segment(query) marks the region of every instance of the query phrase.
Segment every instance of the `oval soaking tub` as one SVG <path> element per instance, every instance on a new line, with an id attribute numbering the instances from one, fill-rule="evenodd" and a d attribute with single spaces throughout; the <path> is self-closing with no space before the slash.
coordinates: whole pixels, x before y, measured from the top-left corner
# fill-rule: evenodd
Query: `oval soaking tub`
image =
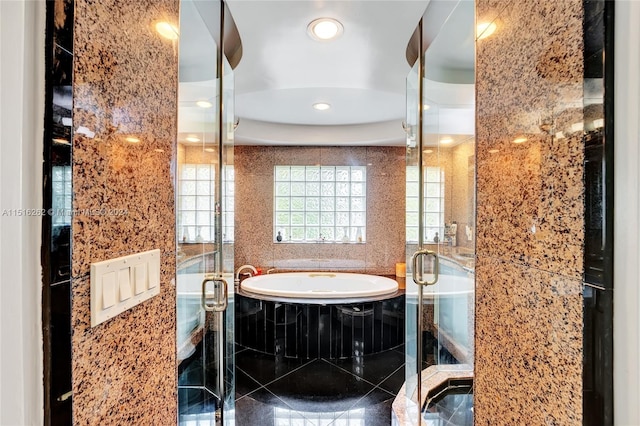
<path id="1" fill-rule="evenodd" d="M 398 290 L 398 282 L 386 277 L 353 273 L 326 272 L 289 272 L 255 276 L 243 280 L 235 296 L 236 308 L 235 336 L 237 345 L 271 355 L 302 359 L 325 358 L 334 359 L 358 357 L 397 348 L 404 343 L 404 321 L 405 301 L 404 290 Z"/>
<path id="2" fill-rule="evenodd" d="M 245 279 L 241 284 L 241 289 L 251 293 L 269 296 L 301 299 L 340 299 L 359 298 L 377 296 L 396 293 L 398 289 L 398 283 L 394 280 L 384 277 L 371 275 L 351 273 L 317 272 L 292 272 L 256 276 Z"/>

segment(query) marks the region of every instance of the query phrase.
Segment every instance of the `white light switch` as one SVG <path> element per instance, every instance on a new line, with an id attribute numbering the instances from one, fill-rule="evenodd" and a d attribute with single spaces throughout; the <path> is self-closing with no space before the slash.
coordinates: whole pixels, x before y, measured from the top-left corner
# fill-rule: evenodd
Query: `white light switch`
<path id="1" fill-rule="evenodd" d="M 127 267 L 119 270 L 118 276 L 119 284 L 119 295 L 120 303 L 128 299 L 132 296 L 131 282 L 130 277 L 130 268 Z"/>
<path id="2" fill-rule="evenodd" d="M 135 306 L 147 300 L 160 293 L 160 249 L 155 249 L 118 258 L 92 263 L 90 280 L 91 284 L 90 304 L 91 308 L 91 326 L 94 327 Z"/>
<path id="3" fill-rule="evenodd" d="M 159 284 L 160 280 L 159 276 L 160 272 L 160 267 L 159 256 L 152 258 L 149 262 L 148 277 L 148 285 L 149 289 L 156 288 Z"/>
<path id="4" fill-rule="evenodd" d="M 109 272 L 103 275 L 102 282 L 102 308 L 103 310 L 115 305 L 116 299 L 116 271 L 113 272 Z"/>
<path id="5" fill-rule="evenodd" d="M 135 273 L 134 272 L 135 278 L 135 291 L 136 295 L 140 294 L 147 290 L 147 264 L 145 263 L 143 264 L 137 265 L 134 267 Z"/>

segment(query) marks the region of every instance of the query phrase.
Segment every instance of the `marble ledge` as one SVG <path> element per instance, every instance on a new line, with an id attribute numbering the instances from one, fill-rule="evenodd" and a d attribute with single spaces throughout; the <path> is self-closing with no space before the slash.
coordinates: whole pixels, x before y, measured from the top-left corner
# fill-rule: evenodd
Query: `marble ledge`
<path id="1" fill-rule="evenodd" d="M 452 365 L 436 365 L 428 367 L 422 371 L 422 391 L 420 407 L 423 407 L 431 391 L 442 385 L 447 381 L 453 379 L 473 379 L 473 366 L 466 364 L 456 364 Z M 416 420 L 418 415 L 417 408 L 414 401 L 415 395 L 412 395 L 412 399 L 408 400 L 406 392 L 406 382 L 398 393 L 392 404 L 392 426 L 401 426 L 417 424 Z"/>

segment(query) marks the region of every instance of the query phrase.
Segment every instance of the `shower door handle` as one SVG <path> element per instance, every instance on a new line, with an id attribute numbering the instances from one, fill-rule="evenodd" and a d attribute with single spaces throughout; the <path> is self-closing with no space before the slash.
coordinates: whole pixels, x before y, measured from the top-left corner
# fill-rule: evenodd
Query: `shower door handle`
<path id="1" fill-rule="evenodd" d="M 215 277 L 206 277 L 202 283 L 202 295 L 201 300 L 202 306 L 205 311 L 221 312 L 225 311 L 228 305 L 228 285 L 226 280 L 221 277 L 213 278 Z M 213 303 L 208 303 L 207 292 L 206 293 L 208 283 L 213 283 L 214 285 Z"/>
<path id="2" fill-rule="evenodd" d="M 412 265 L 413 269 L 412 273 L 413 281 L 418 285 L 423 286 L 427 286 L 436 284 L 438 280 L 439 274 L 439 258 L 437 253 L 433 251 L 426 249 L 422 249 L 415 252 L 412 257 Z M 434 269 L 433 273 L 434 277 L 432 281 L 422 281 L 422 271 L 420 271 L 420 278 L 418 278 L 418 259 L 423 256 L 426 257 L 430 256 L 434 256 Z"/>

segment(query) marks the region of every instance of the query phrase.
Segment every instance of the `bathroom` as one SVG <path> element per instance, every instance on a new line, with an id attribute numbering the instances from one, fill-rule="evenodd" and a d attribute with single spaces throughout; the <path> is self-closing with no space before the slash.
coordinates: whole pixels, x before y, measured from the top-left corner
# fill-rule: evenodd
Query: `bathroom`
<path id="1" fill-rule="evenodd" d="M 401 79 L 381 84 L 379 96 L 402 101 L 398 109 L 380 112 L 374 123 L 326 121 L 339 130 L 302 129 L 303 123 L 266 122 L 282 108 L 259 108 L 251 115 L 251 78 L 282 86 L 265 67 L 242 68 L 259 49 L 242 37 L 243 28 L 265 26 L 258 11 L 275 5 L 207 2 L 162 2 L 144 10 L 138 4 L 98 5 L 83 1 L 59 1 L 49 15 L 57 36 L 53 62 L 58 80 L 51 92 L 52 118 L 73 115 L 73 135 L 61 124 L 54 129 L 48 167 L 71 167 L 72 196 L 52 199 L 55 204 L 81 211 L 59 225 L 72 232 L 54 234 L 45 311 L 53 328 L 46 328 L 45 414 L 68 413 L 68 423 L 102 424 L 173 419 L 213 424 L 217 416 L 243 424 L 353 424 L 399 424 L 413 415 L 409 402 L 431 397 L 424 379 L 455 380 L 464 393 L 455 395 L 479 425 L 507 417 L 512 424 L 533 418 L 535 423 L 576 424 L 583 422 L 583 304 L 584 234 L 582 133 L 601 131 L 602 109 L 586 117 L 581 108 L 589 90 L 583 74 L 583 2 L 519 6 L 489 2 L 407 2 L 396 16 L 380 2 L 377 16 L 413 22 L 397 34 Z M 279 369 L 252 355 L 233 338 L 239 318 L 233 288 L 238 266 L 252 264 L 264 275 L 298 272 L 360 273 L 388 277 L 404 287 L 404 341 L 368 355 L 385 368 L 360 371 L 354 361 L 360 354 L 314 359 L 286 357 Z M 100 326 L 89 326 L 90 264 L 156 248 L 162 251 L 160 294 Z M 277 169 L 303 167 L 307 177 L 332 169 L 366 174 L 366 179 L 351 181 L 347 220 L 315 214 L 295 223 L 294 195 L 278 192 Z M 275 391 L 276 370 L 302 382 L 323 373 L 295 376 L 309 363 L 337 372 L 360 386 L 354 394 L 334 401 L 327 411 L 305 408 Z M 470 51 L 472 68 L 439 70 L 435 64 L 447 50 L 438 44 L 457 35 Z M 146 12 L 173 24 L 194 15 L 200 20 L 162 37 L 144 25 Z M 219 28 L 220 16 L 235 18 L 241 44 Z M 500 61 L 512 45 L 529 47 L 514 64 Z M 475 22 L 497 22 L 495 37 L 476 34 Z M 106 206 L 127 215 L 94 216 L 83 211 Z M 534 404 L 528 399 L 531 392 L 550 387 L 557 391 L 553 399 L 540 395 Z M 181 44 L 204 29 L 209 40 L 187 48 Z M 466 32 L 447 27 L 459 13 L 467 18 Z M 454 94 L 443 89 L 438 71 L 453 77 Z M 241 422 L 239 414 L 271 419 L 267 423 Z M 313 49 L 328 49 L 329 42 L 311 40 L 305 32 L 305 43 L 317 43 Z M 291 59 L 276 49 L 266 53 L 286 64 Z M 436 287 L 417 287 L 412 282 L 437 279 Z M 334 304 L 339 307 L 382 302 L 361 300 Z M 107 44 L 96 43 L 95 34 L 114 35 Z M 195 369 L 181 363 L 201 354 Z M 191 300 L 206 307 L 193 317 Z M 317 12 L 338 13 L 341 3 Z M 347 19 L 341 39 L 348 40 L 350 30 Z M 203 284 L 204 273 L 219 273 Z M 369 395 L 371 405 L 357 405 Z M 153 105 L 140 99 L 163 99 Z M 453 364 L 460 368 L 428 369 Z M 203 396 L 195 405 L 191 393 Z M 585 121 L 580 131 L 571 125 Z M 316 185 L 312 176 L 304 188 Z M 564 66 L 553 68 L 560 56 Z M 426 267 L 418 274 L 413 264 Z"/>

